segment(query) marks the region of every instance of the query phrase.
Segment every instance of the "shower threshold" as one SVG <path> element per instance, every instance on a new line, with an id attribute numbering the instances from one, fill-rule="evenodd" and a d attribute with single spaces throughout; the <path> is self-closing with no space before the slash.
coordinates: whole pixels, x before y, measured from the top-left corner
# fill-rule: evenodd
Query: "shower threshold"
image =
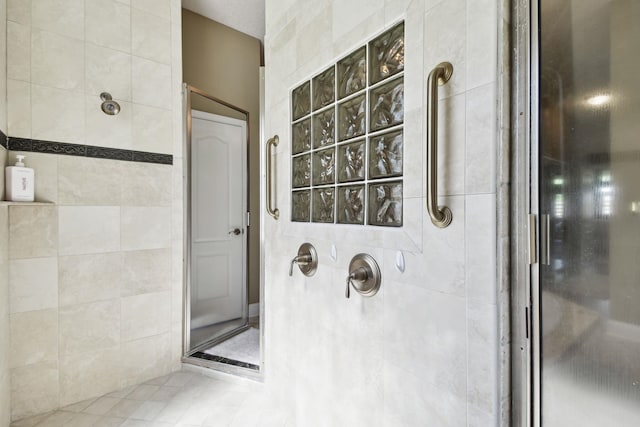
<path id="1" fill-rule="evenodd" d="M 187 356 L 183 358 L 182 362 L 255 379 L 261 377 L 260 370 L 261 359 L 260 354 L 260 338 L 259 317 L 254 317 L 249 319 L 248 323 L 237 329 L 214 340 L 199 345 Z"/>

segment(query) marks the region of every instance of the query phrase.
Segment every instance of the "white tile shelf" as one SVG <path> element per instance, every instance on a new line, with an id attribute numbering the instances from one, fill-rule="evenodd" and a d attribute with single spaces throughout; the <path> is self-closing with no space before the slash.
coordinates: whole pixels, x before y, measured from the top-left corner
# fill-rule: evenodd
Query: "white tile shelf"
<path id="1" fill-rule="evenodd" d="M 56 204 L 52 202 L 27 202 L 5 201 L 0 201 L 0 206 L 51 206 Z"/>
<path id="2" fill-rule="evenodd" d="M 392 227 L 403 227 L 404 74 L 404 21 L 400 23 L 356 49 L 319 73 L 295 87 L 291 92 L 291 182 L 292 186 L 291 221 L 298 222 L 353 224 Z"/>

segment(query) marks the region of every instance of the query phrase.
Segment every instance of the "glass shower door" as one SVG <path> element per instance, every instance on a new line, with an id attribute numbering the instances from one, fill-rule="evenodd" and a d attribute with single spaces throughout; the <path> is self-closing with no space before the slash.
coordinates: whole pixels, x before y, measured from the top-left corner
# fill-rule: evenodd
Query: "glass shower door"
<path id="1" fill-rule="evenodd" d="M 542 231 L 546 231 L 548 248 L 541 253 L 539 305 L 540 326 L 539 405 L 536 412 L 543 426 L 639 426 L 640 421 L 640 3 L 636 0 L 541 0 L 539 4 L 539 78 L 539 154 L 539 203 Z"/>

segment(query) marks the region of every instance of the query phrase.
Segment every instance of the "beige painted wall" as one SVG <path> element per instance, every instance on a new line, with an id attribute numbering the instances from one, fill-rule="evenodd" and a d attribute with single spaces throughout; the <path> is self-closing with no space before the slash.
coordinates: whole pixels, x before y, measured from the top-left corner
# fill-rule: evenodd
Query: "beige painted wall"
<path id="1" fill-rule="evenodd" d="M 249 303 L 257 303 L 259 299 L 259 121 L 259 86 L 260 44 L 259 40 L 189 11 L 183 9 L 182 19 L 183 37 L 183 77 L 184 81 L 220 99 L 248 111 L 250 115 L 249 172 L 249 208 L 253 220 L 249 232 Z M 218 114 L 241 118 L 227 110 L 208 110 Z M 203 108 L 196 104 L 193 108 Z"/>

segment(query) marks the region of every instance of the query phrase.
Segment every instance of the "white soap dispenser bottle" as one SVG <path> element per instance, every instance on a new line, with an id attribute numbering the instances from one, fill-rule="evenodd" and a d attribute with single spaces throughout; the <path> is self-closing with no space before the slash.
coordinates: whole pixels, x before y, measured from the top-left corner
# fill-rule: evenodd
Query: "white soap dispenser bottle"
<path id="1" fill-rule="evenodd" d="M 16 155 L 17 161 L 14 166 L 10 166 L 6 167 L 5 179 L 6 185 L 6 199 L 9 201 L 30 202 L 34 202 L 34 170 L 26 167 L 23 161 L 26 156 L 20 155 Z"/>

